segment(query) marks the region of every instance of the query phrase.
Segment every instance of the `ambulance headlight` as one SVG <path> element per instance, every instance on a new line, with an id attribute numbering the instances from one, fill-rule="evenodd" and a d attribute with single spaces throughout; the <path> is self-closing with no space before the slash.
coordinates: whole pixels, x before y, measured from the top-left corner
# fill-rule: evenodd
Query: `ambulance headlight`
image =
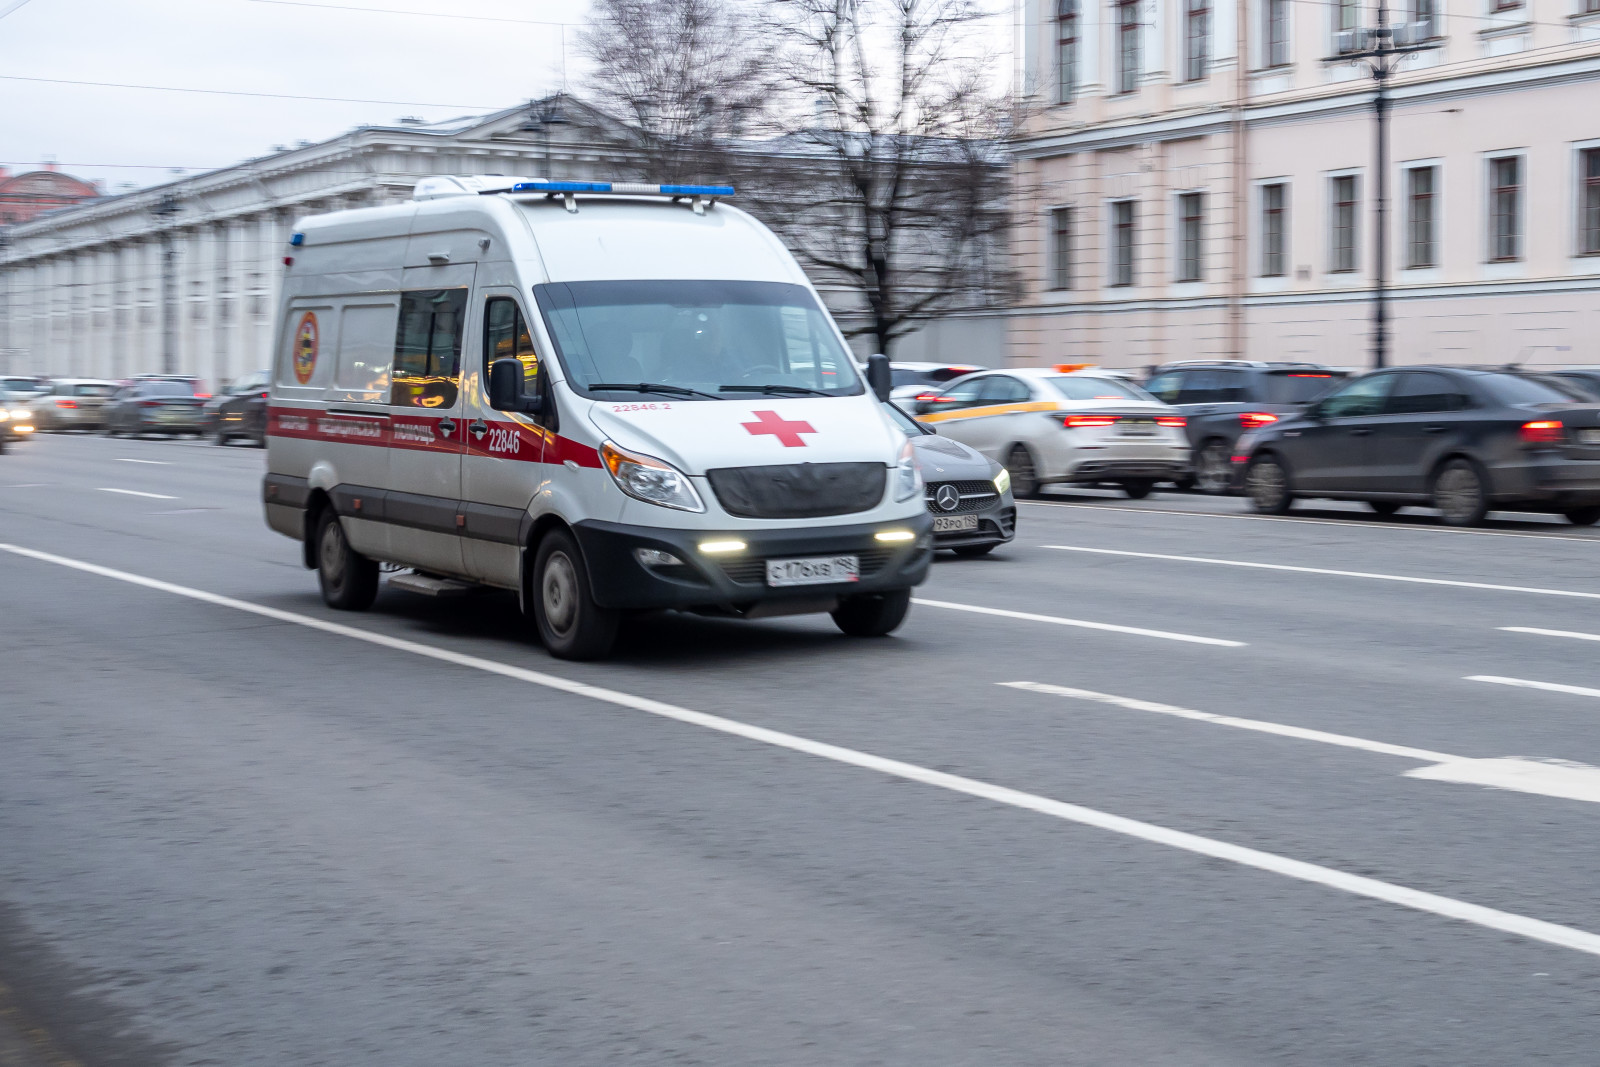
<path id="1" fill-rule="evenodd" d="M 691 512 L 703 512 L 705 507 L 688 476 L 661 460 L 623 450 L 607 441 L 601 448 L 602 460 L 619 488 L 628 495 L 651 504 Z"/>
<path id="2" fill-rule="evenodd" d="M 893 488 L 894 500 L 900 502 L 919 494 L 923 488 L 923 481 L 916 460 L 915 451 L 909 440 L 903 446 L 898 463 L 892 470 L 890 475 Z"/>

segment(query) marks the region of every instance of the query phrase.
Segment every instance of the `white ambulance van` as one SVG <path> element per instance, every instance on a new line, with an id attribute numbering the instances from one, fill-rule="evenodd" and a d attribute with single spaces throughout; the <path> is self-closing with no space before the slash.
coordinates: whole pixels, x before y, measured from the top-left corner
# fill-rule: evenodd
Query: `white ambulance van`
<path id="1" fill-rule="evenodd" d="M 931 525 L 911 444 L 889 419 L 799 265 L 765 226 L 724 202 L 732 188 L 438 177 L 418 183 L 412 202 L 305 218 L 291 240 L 279 317 L 269 411 L 265 513 L 270 527 L 300 541 L 329 606 L 362 611 L 375 601 L 382 565 L 391 565 L 390 584 L 439 595 L 484 586 L 516 590 L 551 654 L 568 659 L 605 656 L 624 612 L 673 609 L 747 617 L 827 611 L 847 635 L 883 635 L 898 627 L 931 561 Z M 875 356 L 867 376 L 886 395 L 888 363 Z"/>

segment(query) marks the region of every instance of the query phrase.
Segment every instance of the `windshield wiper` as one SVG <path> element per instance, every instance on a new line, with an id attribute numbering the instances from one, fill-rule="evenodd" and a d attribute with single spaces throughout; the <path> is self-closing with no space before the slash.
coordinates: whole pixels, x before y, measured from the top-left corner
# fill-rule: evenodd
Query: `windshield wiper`
<path id="1" fill-rule="evenodd" d="M 646 393 L 659 393 L 665 395 L 688 397 L 695 396 L 718 400 L 725 399 L 712 393 L 663 383 L 592 383 L 585 387 L 590 390 L 607 390 Z"/>
<path id="2" fill-rule="evenodd" d="M 838 395 L 821 390 L 786 384 L 769 384 L 767 385 L 727 385 L 719 387 L 719 392 L 754 392 L 793 395 L 808 395 L 828 397 Z"/>

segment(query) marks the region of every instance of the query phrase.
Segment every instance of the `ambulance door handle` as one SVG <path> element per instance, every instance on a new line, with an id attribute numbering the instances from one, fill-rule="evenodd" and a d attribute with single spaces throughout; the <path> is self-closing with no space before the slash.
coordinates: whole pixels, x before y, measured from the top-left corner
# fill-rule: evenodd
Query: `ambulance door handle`
<path id="1" fill-rule="evenodd" d="M 480 438 L 488 431 L 488 425 L 484 420 L 478 419 L 470 423 L 468 428 L 471 433 Z"/>
<path id="2" fill-rule="evenodd" d="M 453 419 L 447 417 L 438 423 L 438 428 L 441 434 L 446 437 L 453 435 L 456 429 L 456 424 Z"/>

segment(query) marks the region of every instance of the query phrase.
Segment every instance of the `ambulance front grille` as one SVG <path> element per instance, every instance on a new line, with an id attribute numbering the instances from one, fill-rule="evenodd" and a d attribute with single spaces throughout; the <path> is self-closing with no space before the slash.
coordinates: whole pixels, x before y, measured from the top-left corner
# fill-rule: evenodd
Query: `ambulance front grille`
<path id="1" fill-rule="evenodd" d="M 845 462 L 837 463 L 808 463 L 713 469 L 706 475 L 722 507 L 731 515 L 746 518 L 807 518 L 847 514 L 870 510 L 881 501 L 887 481 L 887 468 L 881 463 Z"/>
<path id="2" fill-rule="evenodd" d="M 723 561 L 720 565 L 730 580 L 741 585 L 766 586 L 766 558 Z M 874 548 L 839 554 L 844 555 L 856 555 L 859 560 L 859 578 L 864 579 L 872 577 L 882 571 L 892 556 L 892 550 Z M 794 558 L 788 556 L 780 558 Z"/>

